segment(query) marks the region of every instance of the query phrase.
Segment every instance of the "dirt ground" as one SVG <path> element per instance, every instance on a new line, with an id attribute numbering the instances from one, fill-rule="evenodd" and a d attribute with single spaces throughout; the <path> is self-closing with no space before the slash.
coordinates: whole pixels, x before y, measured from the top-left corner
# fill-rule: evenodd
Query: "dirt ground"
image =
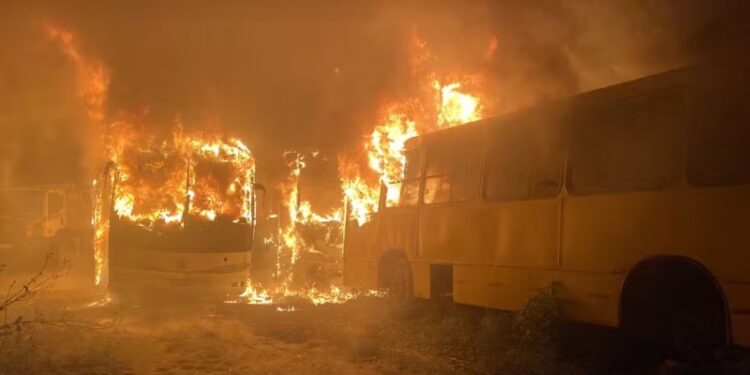
<path id="1" fill-rule="evenodd" d="M 482 345 L 472 346 L 472 342 L 487 340 L 487 335 L 479 332 L 501 332 L 509 322 L 499 315 L 465 318 L 478 323 L 473 327 L 464 327 L 458 313 L 428 304 L 417 304 L 407 308 L 395 307 L 380 298 L 361 298 L 344 304 L 316 306 L 293 300 L 294 311 L 287 311 L 291 306 L 232 304 L 220 302 L 187 304 L 175 301 L 151 301 L 141 304 L 111 302 L 107 304 L 89 306 L 86 301 L 66 292 L 41 294 L 24 307 L 27 318 L 40 319 L 41 323 L 25 326 L 4 344 L 0 361 L 0 370 L 6 374 L 393 374 L 492 373 L 496 362 L 503 356 L 498 353 L 481 353 Z"/>
<path id="2" fill-rule="evenodd" d="M 23 307 L 25 319 L 38 319 L 39 323 L 26 326 L 0 340 L 0 374 L 464 374 L 622 374 L 599 354 L 593 354 L 591 335 L 576 343 L 560 344 L 541 336 L 525 341 L 518 338 L 518 318 L 513 314 L 426 301 L 418 302 L 407 307 L 394 305 L 382 298 L 364 297 L 343 304 L 316 306 L 296 300 L 285 306 L 234 304 L 219 301 L 196 303 L 157 299 L 142 303 L 113 301 L 99 305 L 89 305 L 90 301 L 70 292 L 53 292 L 40 295 Z"/>

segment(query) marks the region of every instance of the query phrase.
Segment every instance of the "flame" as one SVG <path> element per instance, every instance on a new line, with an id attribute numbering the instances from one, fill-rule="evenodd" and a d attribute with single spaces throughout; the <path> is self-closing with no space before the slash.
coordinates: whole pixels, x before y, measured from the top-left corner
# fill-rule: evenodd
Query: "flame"
<path id="1" fill-rule="evenodd" d="M 409 119 L 405 114 L 389 110 L 385 116 L 384 122 L 375 128 L 366 147 L 368 151 L 369 167 L 380 176 L 380 181 L 388 187 L 386 199 L 389 204 L 398 202 L 400 192 L 396 187 L 396 183 L 403 179 L 406 160 L 405 151 L 405 144 L 408 139 L 417 136 L 416 121 Z"/>
<path id="2" fill-rule="evenodd" d="M 307 280 L 300 280 L 295 277 L 295 267 L 305 254 L 324 252 L 301 234 L 304 227 L 327 228 L 337 231 L 343 229 L 343 209 L 337 209 L 327 214 L 317 213 L 310 202 L 301 198 L 299 186 L 300 177 L 307 164 L 308 158 L 318 157 L 318 152 L 303 153 L 291 151 L 284 154 L 289 172 L 287 177 L 280 187 L 284 211 L 277 238 L 264 238 L 264 244 L 277 244 L 277 256 L 273 281 L 262 286 L 248 278 L 246 289 L 240 297 L 243 303 L 258 304 L 281 303 L 290 298 L 295 298 L 305 300 L 315 305 L 331 303 L 342 303 L 360 295 L 343 289 L 334 284 L 326 288 L 314 285 L 310 286 L 303 283 Z M 334 261 L 340 263 L 343 254 L 339 251 Z M 280 311 L 293 311 L 293 307 L 279 307 Z M 341 247 L 340 243 L 335 246 Z M 226 301 L 232 303 L 237 301 Z"/>
<path id="3" fill-rule="evenodd" d="M 364 177 L 360 174 L 358 165 L 354 161 L 344 158 L 340 158 L 339 163 L 339 173 L 341 177 L 341 183 L 343 195 L 343 201 L 344 207 L 347 207 L 349 216 L 354 218 L 360 226 L 370 220 L 370 215 L 377 210 L 379 191 L 379 185 L 377 182 L 373 184 L 366 181 Z"/>
<path id="4" fill-rule="evenodd" d="M 107 176 L 101 176 L 100 179 L 94 179 L 92 182 L 91 196 L 92 200 L 92 217 L 91 222 L 94 234 L 92 242 L 92 246 L 94 250 L 94 283 L 97 287 L 103 285 L 105 279 L 106 241 L 109 229 L 108 223 L 108 219 L 105 215 L 103 208 L 105 205 L 104 201 L 106 193 L 105 189 L 104 180 Z"/>
<path id="5" fill-rule="evenodd" d="M 269 304 L 273 303 L 273 299 L 270 296 L 268 292 L 261 287 L 257 287 L 252 281 L 253 280 L 248 280 L 247 283 L 246 288 L 240 297 L 247 300 L 249 304 Z"/>
<path id="6" fill-rule="evenodd" d="M 76 70 L 78 94 L 86 108 L 89 120 L 100 128 L 104 151 L 100 158 L 114 162 L 116 169 L 94 179 L 92 193 L 93 208 L 92 217 L 96 285 L 106 285 L 107 241 L 109 226 L 109 204 L 119 218 L 144 225 L 184 223 L 186 218 L 212 221 L 225 216 L 235 222 L 251 222 L 253 215 L 253 203 L 252 199 L 255 168 L 255 161 L 249 148 L 238 139 L 227 139 L 214 134 L 184 132 L 179 120 L 174 124 L 168 136 L 160 136 L 152 131 L 153 127 L 136 117 L 122 115 L 114 119 L 108 117 L 105 109 L 110 79 L 109 72 L 101 62 L 83 55 L 72 32 L 46 24 L 44 29 L 50 40 L 57 43 L 63 55 L 71 61 Z"/>
<path id="7" fill-rule="evenodd" d="M 350 215 L 360 226 L 367 222 L 377 210 L 379 200 L 380 184 L 384 184 L 386 194 L 385 201 L 388 206 L 398 203 L 400 196 L 400 182 L 404 177 L 406 161 L 406 141 L 410 138 L 437 130 L 476 121 L 482 118 L 483 107 L 479 96 L 462 91 L 464 87 L 479 80 L 476 76 L 466 76 L 459 80 L 451 79 L 439 80 L 436 73 L 426 71 L 429 63 L 435 60 L 422 39 L 414 33 L 410 42 L 411 56 L 409 60 L 412 73 L 422 88 L 419 95 L 398 103 L 386 105 L 380 124 L 376 125 L 364 146 L 368 158 L 370 171 L 378 177 L 375 181 L 363 177 L 356 164 L 344 159 L 340 160 L 341 189 L 345 200 L 345 205 L 350 208 Z M 425 92 L 430 95 L 421 95 Z"/>
<path id="8" fill-rule="evenodd" d="M 160 139 L 144 131 L 138 131 L 131 123 L 119 122 L 111 129 L 110 138 L 116 138 L 109 149 L 109 158 L 117 163 L 119 179 L 115 193 L 114 211 L 120 218 L 149 225 L 158 222 L 168 224 L 182 222 L 187 216 L 196 219 L 213 221 L 222 216 L 248 222 L 252 220 L 252 195 L 255 165 L 252 154 L 246 146 L 236 139 L 221 140 L 216 136 L 207 136 L 203 134 L 185 134 L 179 122 L 174 128 L 170 137 Z M 119 140 L 134 139 L 128 146 L 120 147 Z"/>
<path id="9" fill-rule="evenodd" d="M 110 75 L 104 64 L 94 59 L 86 58 L 82 54 L 73 34 L 66 30 L 50 25 L 44 25 L 44 29 L 49 39 L 57 44 L 64 56 L 72 62 L 76 73 L 76 83 L 78 94 L 87 110 L 87 115 L 92 124 L 100 125 L 104 122 L 106 101 L 110 79 Z M 97 287 L 105 284 L 106 274 L 107 239 L 109 219 L 103 209 L 106 185 L 104 180 L 110 176 L 102 176 L 92 181 L 92 221 L 93 233 L 92 244 L 94 252 L 94 282 Z"/>
<path id="10" fill-rule="evenodd" d="M 89 118 L 98 123 L 104 120 L 105 114 L 105 106 L 107 93 L 110 80 L 110 74 L 104 65 L 100 62 L 84 58 L 75 40 L 73 33 L 51 25 L 45 25 L 45 30 L 49 38 L 59 44 L 61 50 L 68 59 L 73 62 L 76 69 L 78 94 L 84 101 L 88 111 Z"/>
<path id="11" fill-rule="evenodd" d="M 445 85 L 441 85 L 437 80 L 432 84 L 436 91 L 438 116 L 437 121 L 438 127 L 450 127 L 460 125 L 479 120 L 481 117 L 481 108 L 478 97 L 457 91 L 461 87 L 461 83 L 456 82 Z"/>

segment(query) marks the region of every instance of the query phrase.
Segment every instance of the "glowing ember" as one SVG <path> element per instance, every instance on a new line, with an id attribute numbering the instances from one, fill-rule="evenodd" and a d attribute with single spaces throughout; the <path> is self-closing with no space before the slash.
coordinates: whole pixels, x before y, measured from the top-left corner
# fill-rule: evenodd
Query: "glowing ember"
<path id="1" fill-rule="evenodd" d="M 240 295 L 241 298 L 246 299 L 248 303 L 253 304 L 269 304 L 273 303 L 273 299 L 269 296 L 268 292 L 261 288 L 257 287 L 253 284 L 251 280 L 248 280 L 246 288 L 244 292 Z"/>

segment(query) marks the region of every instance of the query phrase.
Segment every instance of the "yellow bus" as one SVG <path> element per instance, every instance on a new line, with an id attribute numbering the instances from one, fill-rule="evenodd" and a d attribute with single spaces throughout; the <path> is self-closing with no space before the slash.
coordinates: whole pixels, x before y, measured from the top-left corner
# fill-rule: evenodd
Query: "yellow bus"
<path id="1" fill-rule="evenodd" d="M 613 327 L 623 327 L 663 349 L 686 331 L 699 335 L 706 346 L 731 342 L 750 347 L 750 103 L 748 71 L 725 68 L 684 68 L 593 91 L 519 112 L 425 135 L 409 140 L 404 180 L 392 185 L 400 189 L 400 201 L 389 206 L 381 194 L 380 208 L 371 221 L 361 227 L 348 220 L 345 234 L 344 283 L 357 288 L 389 288 L 391 293 L 422 298 L 449 296 L 456 303 L 517 311 L 534 295 L 556 284 L 569 320 Z"/>

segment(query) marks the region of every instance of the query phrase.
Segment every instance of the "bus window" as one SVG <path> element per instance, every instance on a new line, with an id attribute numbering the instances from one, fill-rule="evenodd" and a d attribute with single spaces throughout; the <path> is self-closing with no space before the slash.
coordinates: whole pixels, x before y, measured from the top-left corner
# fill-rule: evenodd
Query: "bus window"
<path id="1" fill-rule="evenodd" d="M 574 121 L 572 125 L 568 182 L 569 191 L 573 194 L 591 194 L 632 191 L 655 190 L 675 185 L 681 177 L 683 168 L 683 136 L 684 106 L 680 96 L 666 93 L 661 93 L 639 98 L 602 109 Z"/>
<path id="2" fill-rule="evenodd" d="M 424 202 L 428 204 L 449 202 L 466 201 L 476 195 L 479 179 L 479 168 L 481 147 L 476 132 L 467 132 L 455 134 L 448 132 L 430 140 L 427 146 L 427 156 L 425 174 Z M 460 134 L 461 137 L 451 137 Z"/>
<path id="3" fill-rule="evenodd" d="M 691 183 L 698 186 L 718 186 L 723 185 L 746 184 L 750 183 L 750 118 L 750 96 L 745 88 L 732 89 L 725 87 L 721 90 L 705 91 L 698 95 L 693 106 L 695 112 L 689 132 L 688 165 L 688 178 Z"/>
<path id="4" fill-rule="evenodd" d="M 485 195 L 487 199 L 496 200 L 532 199 L 553 197 L 557 195 L 560 189 L 563 160 L 559 126 L 559 121 L 548 122 L 536 121 L 529 123 L 524 121 L 515 123 L 501 123 L 489 129 L 487 147 L 485 169 Z"/>
<path id="5" fill-rule="evenodd" d="M 418 148 L 410 150 L 406 150 L 405 154 L 404 179 L 400 181 L 393 182 L 388 186 L 386 203 L 386 207 L 414 206 L 418 200 L 420 176 L 419 174 L 420 164 L 420 156 Z"/>

